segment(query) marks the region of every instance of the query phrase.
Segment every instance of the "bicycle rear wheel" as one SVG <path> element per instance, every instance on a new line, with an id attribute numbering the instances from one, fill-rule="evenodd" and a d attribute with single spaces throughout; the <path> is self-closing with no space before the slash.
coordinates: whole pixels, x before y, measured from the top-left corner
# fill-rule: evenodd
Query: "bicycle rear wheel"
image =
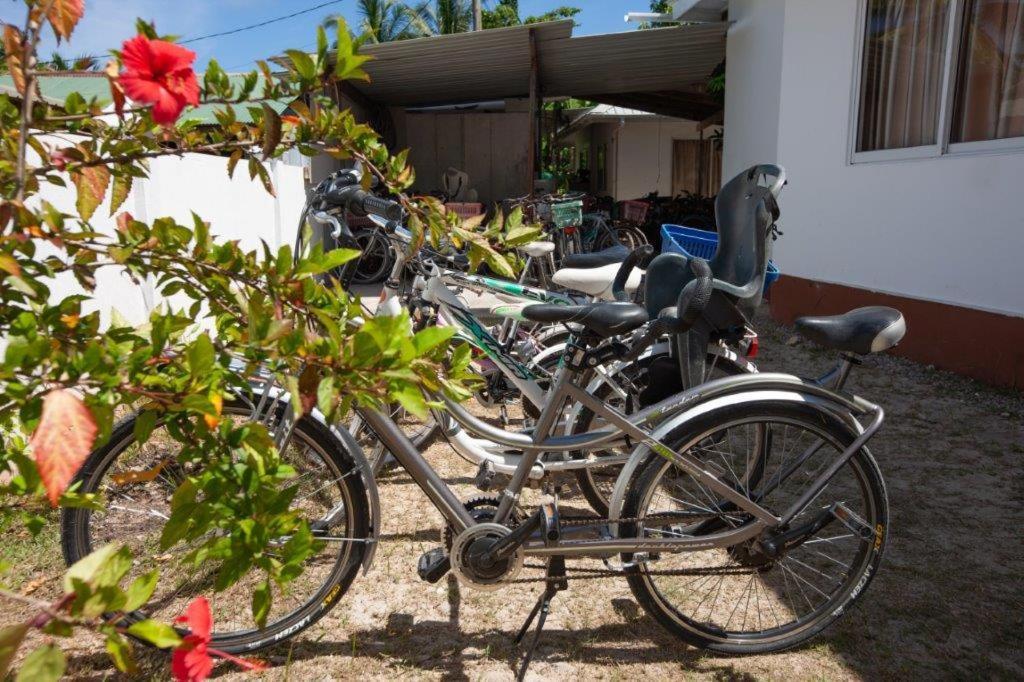
<path id="1" fill-rule="evenodd" d="M 265 575 L 253 569 L 225 591 L 214 592 L 215 571 L 208 565 L 193 566 L 178 560 L 193 547 L 179 543 L 165 552 L 160 549 L 159 537 L 170 512 L 170 496 L 183 478 L 200 472 L 193 464 L 184 465 L 175 460 L 179 445 L 159 423 L 146 443 L 139 445 L 134 438 L 135 415 L 117 423 L 107 444 L 92 452 L 76 479 L 81 482 L 80 493 L 101 493 L 108 502 L 105 509 L 64 508 L 61 517 L 61 536 L 64 558 L 70 565 L 100 547 L 112 542 L 129 546 L 134 558 L 129 577 L 134 578 L 158 567 L 161 577 L 155 593 L 147 605 L 127 616 L 129 622 L 147 617 L 169 622 L 183 613 L 193 598 L 203 594 L 210 602 L 215 621 L 212 647 L 233 653 L 249 651 L 289 638 L 319 620 L 347 590 L 357 574 L 366 548 L 370 524 L 367 494 L 353 457 L 323 423 L 304 417 L 297 424 L 281 457 L 296 470 L 296 477 L 282 482 L 282 486 L 298 486 L 291 506 L 313 525 L 324 546 L 303 564 L 303 573 L 284 589 L 272 585 L 272 606 L 265 628 L 254 629 L 250 605 L 253 591 Z M 233 401 L 224 405 L 223 416 L 243 423 L 251 418 L 249 406 Z M 151 480 L 125 478 L 125 473 L 158 471 Z"/>
<path id="2" fill-rule="evenodd" d="M 629 584 L 639 603 L 669 631 L 696 646 L 724 653 L 749 654 L 780 651 L 802 643 L 824 630 L 861 596 L 877 570 L 885 545 L 888 509 L 884 481 L 868 450 L 861 448 L 787 527 L 804 528 L 812 520 L 826 518 L 829 523 L 774 558 L 767 556 L 756 538 L 727 548 L 663 554 L 630 569 Z M 714 410 L 679 427 L 664 440 L 677 452 L 686 452 L 722 473 L 719 477 L 773 513 L 782 514 L 856 436 L 842 421 L 800 402 L 760 401 Z M 697 537 L 750 523 L 750 516 L 727 504 L 670 461 L 653 454 L 635 471 L 621 516 L 641 520 L 621 526 L 622 537 Z M 664 521 L 646 522 L 654 514 L 702 513 L 707 518 L 667 526 Z M 841 503 L 845 518 L 822 516 Z"/>

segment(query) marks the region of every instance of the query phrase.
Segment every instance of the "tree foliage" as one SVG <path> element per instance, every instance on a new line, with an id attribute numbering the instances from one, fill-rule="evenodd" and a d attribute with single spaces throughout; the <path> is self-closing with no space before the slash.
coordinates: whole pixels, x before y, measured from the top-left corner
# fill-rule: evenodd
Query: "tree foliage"
<path id="1" fill-rule="evenodd" d="M 212 59 L 200 81 L 190 67 L 193 55 L 140 21 L 130 57 L 116 49 L 106 70 L 114 112 L 74 92 L 59 106 L 39 99 L 37 45 L 45 29 L 67 40 L 85 9 L 81 0 L 27 0 L 25 24 L 4 26 L 5 62 L 19 93 L 0 96 L 0 336 L 5 342 L 0 368 L 0 528 L 21 522 L 34 533 L 44 525 L 49 504 L 103 506 L 104 498 L 79 494 L 68 485 L 87 451 L 108 440 L 117 410 L 139 410 L 136 438 L 144 442 L 159 419 L 178 442 L 174 457 L 193 466 L 174 494 L 161 544 L 193 543 L 184 560 L 207 564 L 218 573 L 217 588 L 226 588 L 248 571 L 258 572 L 285 587 L 317 543 L 289 541 L 265 552 L 274 537 L 309 537 L 308 521 L 287 507 L 292 469 L 283 462 L 265 425 L 221 419 L 221 407 L 230 396 L 251 393 L 250 377 L 264 371 L 290 390 L 297 416 L 317 405 L 330 420 L 358 403 L 380 405 L 419 395 L 422 387 L 464 398 L 469 377 L 446 362 L 448 348 L 431 329 L 423 339 L 400 317 L 357 321 L 362 309 L 327 274 L 355 253 L 314 248 L 244 249 L 238 242 L 217 240 L 214 228 L 196 214 L 184 224 L 165 216 L 143 221 L 122 210 L 134 181 L 148 176 L 150 159 L 191 152 L 223 156 L 228 175 L 243 164 L 251 179 L 274 191 L 266 163 L 290 150 L 360 160 L 406 208 L 416 249 L 424 238 L 450 237 L 467 247 L 473 260 L 510 275 L 513 264 L 501 252 L 526 237 L 522 226 L 463 226 L 433 198 L 406 195 L 414 177 L 405 152 L 391 154 L 373 130 L 321 94 L 337 79 L 365 79 L 365 61 L 343 21 L 338 21 L 334 54 L 324 29 L 318 31 L 316 52 L 288 51 L 288 69 L 275 73 L 265 61 L 242 78 L 230 78 Z M 65 638 L 84 626 L 103 635 L 113 664 L 125 672 L 133 669 L 130 635 L 162 647 L 185 646 L 170 625 L 144 621 L 130 625 L 119 615 L 145 604 L 157 583 L 156 573 L 122 584 L 132 560 L 127 549 L 111 546 L 97 550 L 67 571 L 57 602 L 30 600 L 38 615 L 0 631 L 0 679 L 30 629 Z M 92 301 L 99 272 L 115 268 L 136 284 L 148 279 L 168 302 L 153 311 L 143 327 L 132 327 L 117 317 L 104 326 Z M 44 644 L 22 660 L 22 678 L 51 679 L 62 673 L 65 662 L 57 644 Z M 51 185 L 72 188 L 78 198 L 71 213 L 49 202 L 40 190 Z M 190 117 L 174 118 L 195 102 L 215 105 L 216 125 L 201 127 Z M 51 288 L 56 277 L 76 280 L 83 293 L 57 298 Z M 281 117 L 266 101 L 293 101 L 291 114 Z M 116 217 L 117 230 L 104 231 L 96 224 L 103 213 Z M 255 621 L 266 615 L 267 601 L 253 600 Z M 0 590 L 0 599 L 27 600 L 12 591 Z"/>

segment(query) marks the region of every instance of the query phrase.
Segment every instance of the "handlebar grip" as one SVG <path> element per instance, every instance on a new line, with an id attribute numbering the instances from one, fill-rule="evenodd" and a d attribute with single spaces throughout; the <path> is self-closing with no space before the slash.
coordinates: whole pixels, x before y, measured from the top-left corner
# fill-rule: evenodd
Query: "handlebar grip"
<path id="1" fill-rule="evenodd" d="M 361 208 L 363 213 L 377 215 L 390 221 L 401 221 L 403 214 L 403 210 L 400 203 L 390 200 L 381 198 L 364 192 Z"/>
<path id="2" fill-rule="evenodd" d="M 654 248 L 650 245 L 643 245 L 631 252 L 626 258 L 620 266 L 612 285 L 612 292 L 616 301 L 623 302 L 630 302 L 629 296 L 625 289 L 626 284 L 634 268 L 639 264 L 644 268 L 654 256 Z"/>
<path id="3" fill-rule="evenodd" d="M 400 221 L 403 216 L 403 211 L 400 203 L 378 197 L 358 187 L 349 185 L 328 192 L 323 196 L 327 202 L 343 207 L 357 215 L 366 215 L 371 214 L 379 216 L 387 220 Z"/>

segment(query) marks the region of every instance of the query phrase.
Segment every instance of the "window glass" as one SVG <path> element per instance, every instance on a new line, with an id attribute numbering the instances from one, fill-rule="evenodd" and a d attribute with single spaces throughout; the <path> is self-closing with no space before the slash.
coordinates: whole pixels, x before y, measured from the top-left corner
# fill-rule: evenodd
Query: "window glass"
<path id="1" fill-rule="evenodd" d="M 950 142 L 964 142 L 1024 136 L 1024 3 L 1019 0 L 969 0 L 965 5 L 959 67 L 955 92 L 955 105 Z"/>
<path id="2" fill-rule="evenodd" d="M 870 0 L 866 18 L 861 78 L 860 107 L 858 121 L 857 152 L 912 147 L 936 144 L 950 6 L 949 0 Z"/>

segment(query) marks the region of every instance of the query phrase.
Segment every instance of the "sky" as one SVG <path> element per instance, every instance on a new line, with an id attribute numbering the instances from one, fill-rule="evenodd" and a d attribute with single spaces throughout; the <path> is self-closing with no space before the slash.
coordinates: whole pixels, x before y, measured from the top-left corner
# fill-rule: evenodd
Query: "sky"
<path id="1" fill-rule="evenodd" d="M 154 22 L 160 34 L 176 34 L 180 40 L 234 29 L 322 5 L 327 0 L 86 0 L 86 15 L 75 30 L 71 42 L 59 47 L 62 56 L 104 55 L 135 33 L 134 23 L 137 16 Z M 253 67 L 256 59 L 277 55 L 290 48 L 311 49 L 315 46 L 315 28 L 328 14 L 341 13 L 352 27 L 360 23 L 355 0 L 341 0 L 306 14 L 233 35 L 202 40 L 186 45 L 197 53 L 196 68 L 201 71 L 212 56 L 228 71 L 243 71 Z M 648 11 L 648 0 L 519 0 L 521 16 L 535 15 L 562 5 L 578 6 L 583 10 L 576 18 L 577 24 L 573 35 L 588 35 L 633 30 L 636 24 L 626 24 L 623 19 L 627 11 Z M 20 26 L 24 23 L 24 3 L 0 0 L 0 20 Z M 40 57 L 45 60 L 57 46 L 49 30 L 40 46 Z"/>

